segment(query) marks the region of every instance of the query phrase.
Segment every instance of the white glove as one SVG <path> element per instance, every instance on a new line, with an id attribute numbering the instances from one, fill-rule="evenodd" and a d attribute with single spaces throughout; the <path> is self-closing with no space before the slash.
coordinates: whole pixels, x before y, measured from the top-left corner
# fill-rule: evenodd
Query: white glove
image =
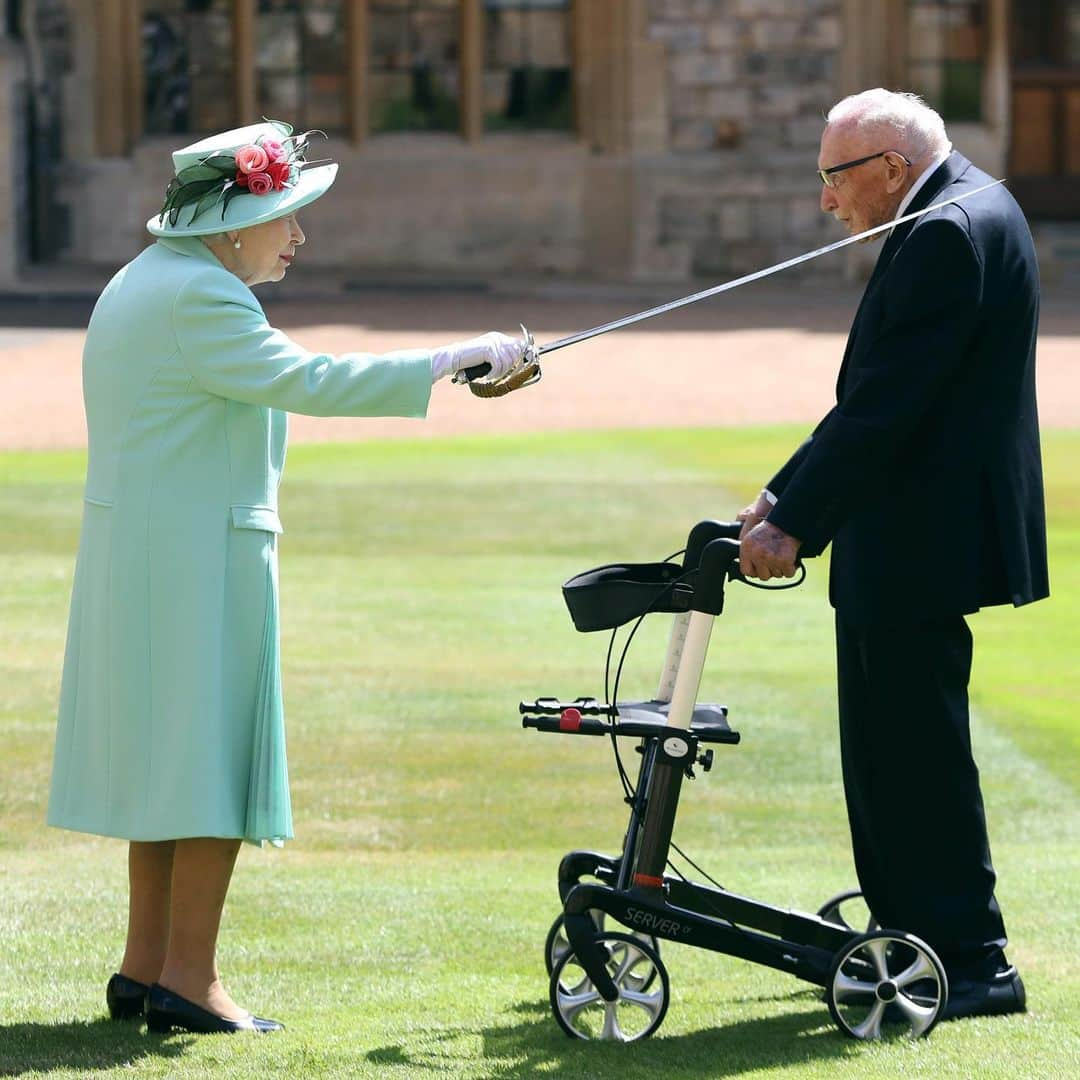
<path id="1" fill-rule="evenodd" d="M 482 378 L 493 381 L 506 375 L 522 357 L 525 346 L 524 340 L 496 332 L 490 332 L 478 337 L 440 347 L 432 352 L 432 382 L 447 375 L 485 363 L 491 365 L 491 371 Z"/>

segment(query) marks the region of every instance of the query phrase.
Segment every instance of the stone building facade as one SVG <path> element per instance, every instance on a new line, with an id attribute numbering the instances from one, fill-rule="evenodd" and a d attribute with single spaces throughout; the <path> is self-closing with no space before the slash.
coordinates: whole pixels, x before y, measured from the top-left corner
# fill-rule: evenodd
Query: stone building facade
<path id="1" fill-rule="evenodd" d="M 1080 216 L 1080 0 L 185 0 L 8 0 L 0 60 L 0 135 L 9 150 L 0 169 L 0 288 L 13 286 L 27 264 L 117 266 L 139 251 L 170 175 L 169 152 L 211 129 L 297 112 L 331 127 L 326 153 L 342 165 L 333 195 L 304 211 L 312 265 L 371 276 L 403 272 L 454 276 L 543 275 L 669 281 L 749 270 L 837 237 L 835 225 L 821 213 L 815 168 L 823 111 L 845 94 L 875 85 L 918 89 L 943 110 L 955 145 L 996 176 L 1017 169 L 1030 176 L 1030 216 L 1063 220 Z M 187 37 L 159 62 L 162 34 Z"/>

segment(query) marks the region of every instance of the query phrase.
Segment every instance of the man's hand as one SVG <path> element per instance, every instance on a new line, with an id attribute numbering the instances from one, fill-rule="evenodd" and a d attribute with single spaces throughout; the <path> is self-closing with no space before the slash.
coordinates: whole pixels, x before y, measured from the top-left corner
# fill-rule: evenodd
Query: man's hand
<path id="1" fill-rule="evenodd" d="M 796 568 L 796 557 L 802 542 L 767 521 L 762 521 L 747 530 L 745 524 L 740 539 L 740 569 L 744 576 L 767 580 L 773 577 L 793 578 Z"/>
<path id="2" fill-rule="evenodd" d="M 740 540 L 746 536 L 751 530 L 768 516 L 772 504 L 762 491 L 754 502 L 736 515 L 736 520 L 742 522 L 743 526 L 740 532 Z"/>

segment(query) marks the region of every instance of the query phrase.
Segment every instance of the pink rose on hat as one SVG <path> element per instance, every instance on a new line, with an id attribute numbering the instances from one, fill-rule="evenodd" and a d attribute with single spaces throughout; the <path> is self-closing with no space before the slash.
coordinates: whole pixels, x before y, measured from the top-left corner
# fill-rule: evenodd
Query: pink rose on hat
<path id="1" fill-rule="evenodd" d="M 264 148 L 250 143 L 236 151 L 235 158 L 239 174 L 256 174 L 264 172 L 270 160 L 267 152 Z"/>
<path id="2" fill-rule="evenodd" d="M 287 154 L 283 145 L 280 141 L 272 138 L 262 138 L 260 145 L 267 155 L 270 164 L 282 162 L 286 160 Z"/>
<path id="3" fill-rule="evenodd" d="M 270 175 L 265 172 L 255 172 L 247 175 L 247 186 L 250 193 L 254 195 L 265 195 L 274 189 L 274 182 Z"/>
<path id="4" fill-rule="evenodd" d="M 270 192 L 283 190 L 290 179 L 291 169 L 283 144 L 278 140 L 268 138 L 262 140 L 260 145 L 248 144 L 236 151 L 235 158 L 237 167 L 236 184 L 254 195 L 264 195 Z"/>

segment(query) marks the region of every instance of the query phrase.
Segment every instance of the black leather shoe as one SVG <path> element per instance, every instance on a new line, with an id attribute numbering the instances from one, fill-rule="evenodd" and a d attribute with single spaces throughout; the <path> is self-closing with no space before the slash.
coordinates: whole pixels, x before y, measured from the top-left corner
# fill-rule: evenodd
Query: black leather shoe
<path id="1" fill-rule="evenodd" d="M 251 1016 L 241 1020 L 228 1020 L 208 1011 L 156 983 L 149 988 L 146 1016 L 149 1030 L 158 1033 L 167 1033 L 174 1028 L 196 1033 L 223 1033 L 252 1032 L 265 1033 L 284 1029 L 284 1025 L 277 1021 Z"/>
<path id="2" fill-rule="evenodd" d="M 110 1017 L 115 1020 L 123 1020 L 141 1018 L 145 1011 L 146 997 L 150 989 L 148 985 L 129 978 L 116 972 L 109 980 L 106 990 L 106 999 Z"/>
<path id="3" fill-rule="evenodd" d="M 1022 981 L 1015 967 L 1010 967 L 986 980 L 950 980 L 948 1001 L 941 1018 L 947 1020 L 976 1016 L 1002 1015 L 1026 1012 L 1026 992 Z"/>

